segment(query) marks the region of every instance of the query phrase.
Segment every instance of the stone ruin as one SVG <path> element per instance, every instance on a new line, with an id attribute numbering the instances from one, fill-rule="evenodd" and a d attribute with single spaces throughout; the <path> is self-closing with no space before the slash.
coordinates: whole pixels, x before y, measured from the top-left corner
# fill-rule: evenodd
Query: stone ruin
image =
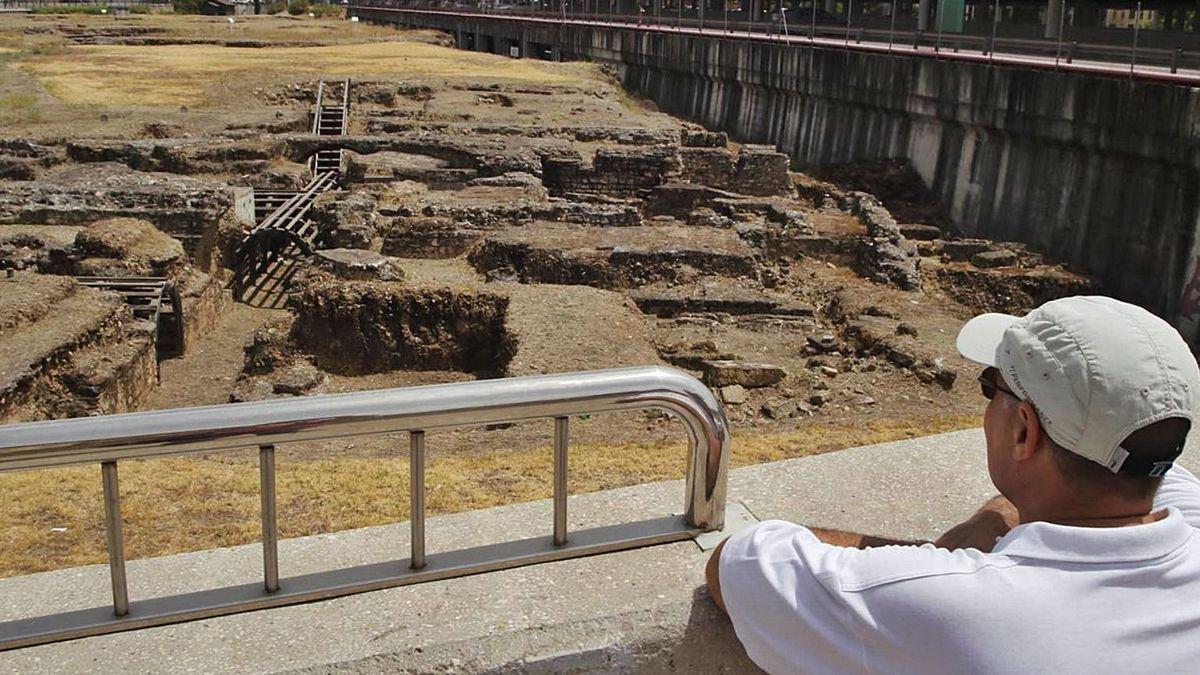
<path id="1" fill-rule="evenodd" d="M 263 201 L 272 190 L 284 201 L 313 178 L 307 160 L 320 150 L 343 152 L 337 187 L 315 197 L 305 217 L 316 233 L 312 252 L 288 251 L 254 284 L 279 307 L 265 322 L 247 327 L 241 371 L 229 384 L 228 401 L 247 401 L 328 391 L 331 382 L 396 371 L 437 371 L 449 377 L 490 377 L 661 363 L 689 370 L 719 391 L 736 422 L 759 424 L 801 416 L 853 413 L 899 402 L 903 391 L 918 391 L 925 400 L 954 389 L 960 364 L 942 334 L 971 310 L 1019 311 L 1047 299 L 1092 288 L 1091 282 L 1017 245 L 957 237 L 902 167 L 888 164 L 881 197 L 845 168 L 821 179 L 790 171 L 788 158 L 769 147 L 733 144 L 725 135 L 657 115 L 637 123 L 597 113 L 582 125 L 568 113 L 532 124 L 518 117 L 549 105 L 580 111 L 599 94 L 567 86 L 465 85 L 377 81 L 355 84 L 349 131 L 336 137 L 309 134 L 300 108 L 314 87 L 303 82 L 263 93 L 262 106 L 281 108 L 280 122 L 252 130 L 233 123 L 221 137 L 186 137 L 163 128 L 133 140 L 0 139 L 0 265 L 14 272 L 0 282 L 0 421 L 139 410 L 160 376 L 151 327 L 134 318 L 119 296 L 72 280 L 91 276 L 164 277 L 181 289 L 189 344 L 198 344 L 232 306 L 228 288 L 244 238 L 275 206 Z"/>

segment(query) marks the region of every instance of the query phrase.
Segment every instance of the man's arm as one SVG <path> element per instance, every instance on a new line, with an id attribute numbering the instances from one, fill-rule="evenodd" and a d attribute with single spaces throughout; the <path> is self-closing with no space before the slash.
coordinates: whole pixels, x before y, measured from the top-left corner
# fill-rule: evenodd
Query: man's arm
<path id="1" fill-rule="evenodd" d="M 952 528 L 932 543 L 937 547 L 949 550 L 972 548 L 985 552 L 991 552 L 997 538 L 1003 536 L 1019 523 L 1019 514 L 1013 505 L 1001 495 L 997 495 L 984 504 L 979 510 L 964 522 Z M 883 546 L 920 546 L 927 542 L 894 539 L 839 530 L 820 528 L 808 528 L 820 541 L 835 546 L 862 549 Z M 706 582 L 713 600 L 721 610 L 726 612 L 720 589 L 719 560 L 727 539 L 721 542 L 714 550 L 706 564 Z M 1196 479 L 1188 474 L 1192 482 L 1200 483 Z"/>
<path id="2" fill-rule="evenodd" d="M 818 539 L 825 543 L 836 546 L 863 549 L 882 546 L 918 546 L 927 542 L 894 539 L 878 536 L 838 530 L 821 528 L 809 528 Z"/>
<path id="3" fill-rule="evenodd" d="M 924 542 L 909 541 L 890 539 L 876 536 L 823 528 L 808 528 L 821 541 L 830 545 L 854 548 L 865 548 L 890 545 L 911 546 L 919 545 Z M 711 554 L 706 566 L 706 583 L 713 601 L 723 612 L 727 612 L 721 593 L 719 574 L 721 555 L 727 540 L 720 543 Z"/>

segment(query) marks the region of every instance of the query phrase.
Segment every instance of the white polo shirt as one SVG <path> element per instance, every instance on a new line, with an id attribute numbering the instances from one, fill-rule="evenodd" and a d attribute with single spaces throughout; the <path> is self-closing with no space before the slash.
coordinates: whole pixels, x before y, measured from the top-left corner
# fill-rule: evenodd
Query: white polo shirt
<path id="1" fill-rule="evenodd" d="M 930 545 L 881 547 L 862 550 L 822 544 L 807 528 L 780 521 L 766 521 L 729 539 L 720 560 L 720 588 L 738 637 L 755 663 L 771 673 L 1084 673 L 1200 673 L 1200 481 L 1179 466 L 1168 472 L 1156 498 L 1156 507 L 1169 510 L 1165 519 L 1150 524 L 1115 528 L 1070 527 L 1039 522 L 1020 525 L 999 540 L 990 555 L 973 549 L 950 552 Z"/>

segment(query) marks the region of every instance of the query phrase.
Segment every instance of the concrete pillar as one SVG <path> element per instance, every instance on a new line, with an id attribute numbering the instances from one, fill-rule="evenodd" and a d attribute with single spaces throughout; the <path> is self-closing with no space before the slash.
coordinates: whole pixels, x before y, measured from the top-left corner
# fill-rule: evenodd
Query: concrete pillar
<path id="1" fill-rule="evenodd" d="M 932 0 L 919 0 L 917 20 L 917 29 L 924 32 L 929 30 L 930 17 L 932 6 Z"/>
<path id="2" fill-rule="evenodd" d="M 1045 38 L 1051 39 L 1059 37 L 1060 26 L 1063 20 L 1064 0 L 1047 0 L 1046 10 L 1045 14 L 1046 20 L 1044 35 Z"/>

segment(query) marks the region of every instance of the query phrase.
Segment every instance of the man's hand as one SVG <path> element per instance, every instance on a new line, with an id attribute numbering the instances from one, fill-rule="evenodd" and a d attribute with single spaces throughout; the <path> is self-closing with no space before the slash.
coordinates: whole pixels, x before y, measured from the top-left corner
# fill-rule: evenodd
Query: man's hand
<path id="1" fill-rule="evenodd" d="M 1002 537 L 1020 522 L 1017 510 L 1007 498 L 997 495 L 984 504 L 979 511 L 966 521 L 952 528 L 934 542 L 936 546 L 950 550 L 973 548 L 983 552 L 991 552 L 997 538 Z"/>

